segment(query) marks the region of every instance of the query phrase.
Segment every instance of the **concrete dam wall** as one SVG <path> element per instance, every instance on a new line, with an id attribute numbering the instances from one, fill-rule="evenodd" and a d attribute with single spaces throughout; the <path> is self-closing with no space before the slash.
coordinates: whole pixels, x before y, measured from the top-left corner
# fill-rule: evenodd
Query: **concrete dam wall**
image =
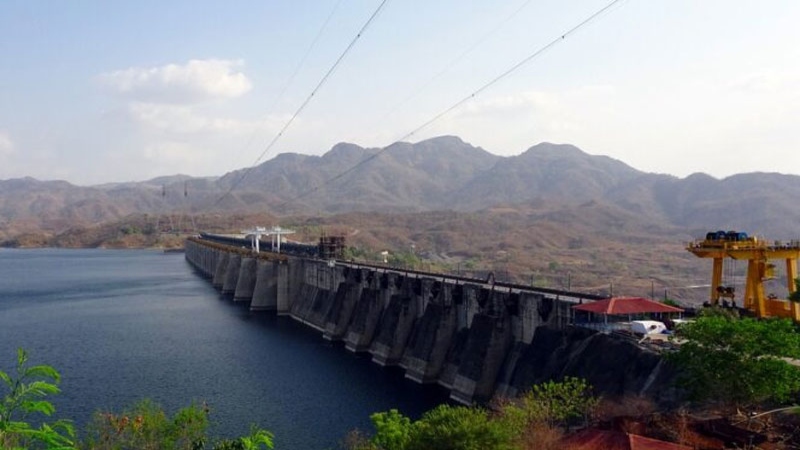
<path id="1" fill-rule="evenodd" d="M 654 395 L 667 385 L 671 376 L 658 355 L 643 350 L 634 344 L 592 331 L 569 326 L 573 302 L 540 293 L 444 278 L 435 274 L 406 273 L 393 270 L 267 253 L 254 254 L 249 250 L 192 238 L 185 242 L 186 260 L 224 294 L 237 302 L 248 302 L 252 311 L 272 311 L 280 315 L 286 315 L 319 331 L 324 339 L 342 342 L 348 351 L 368 353 L 376 364 L 403 367 L 406 377 L 420 383 L 436 383 L 450 390 L 451 398 L 465 404 L 486 401 L 497 395 L 514 396 L 530 388 L 532 384 L 569 375 L 585 378 L 600 392 L 616 395 Z"/>

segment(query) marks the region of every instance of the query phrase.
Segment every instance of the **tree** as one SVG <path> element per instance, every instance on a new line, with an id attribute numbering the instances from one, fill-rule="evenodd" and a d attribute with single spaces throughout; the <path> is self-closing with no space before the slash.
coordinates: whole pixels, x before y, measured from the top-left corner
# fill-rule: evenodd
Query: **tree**
<path id="1" fill-rule="evenodd" d="M 447 450 L 498 450 L 513 449 L 514 437 L 503 425 L 500 421 L 493 420 L 488 411 L 483 408 L 441 405 L 425 413 L 420 420 L 414 423 L 411 429 L 409 442 L 404 450 L 426 450 L 430 449 Z"/>
<path id="2" fill-rule="evenodd" d="M 208 425 L 207 409 L 194 404 L 178 411 L 173 417 L 169 417 L 160 406 L 151 400 L 146 399 L 136 403 L 133 407 L 118 414 L 107 412 L 98 412 L 94 414 L 85 443 L 86 447 L 96 450 L 126 449 L 151 450 L 190 450 L 202 447 Z"/>
<path id="3" fill-rule="evenodd" d="M 789 300 L 796 302 L 800 302 L 800 278 L 795 278 L 794 281 L 795 285 L 795 289 L 789 296 Z"/>
<path id="4" fill-rule="evenodd" d="M 440 405 L 424 414 L 419 420 L 413 422 L 395 410 L 374 414 L 370 416 L 376 429 L 376 433 L 371 440 L 372 448 L 384 450 L 426 450 L 430 449 L 445 450 L 510 450 L 514 448 L 513 442 L 515 437 L 502 422 L 493 418 L 487 410 L 481 408 L 444 405 Z M 369 448 L 359 441 L 357 448 Z"/>
<path id="5" fill-rule="evenodd" d="M 377 432 L 371 442 L 378 447 L 387 450 L 400 450 L 405 448 L 409 441 L 411 430 L 411 420 L 394 409 L 392 409 L 387 412 L 381 412 L 370 415 L 370 418 Z"/>
<path id="6" fill-rule="evenodd" d="M 412 421 L 395 410 L 373 414 L 371 417 L 376 433 L 368 442 L 360 433 L 350 433 L 347 448 L 355 450 L 509 450 L 539 445 L 546 441 L 555 445 L 562 432 L 557 426 L 566 426 L 575 419 L 585 419 L 597 405 L 598 400 L 590 394 L 591 388 L 583 379 L 568 377 L 561 381 L 552 381 L 536 385 L 520 399 L 503 403 L 497 408 L 499 412 L 493 413 L 483 408 L 441 405 L 427 412 L 417 421 Z"/>
<path id="7" fill-rule="evenodd" d="M 270 432 L 255 426 L 251 426 L 251 433 L 249 436 L 245 436 L 232 440 L 222 440 L 214 444 L 213 450 L 261 450 L 262 446 L 266 449 L 273 449 L 273 434 Z"/>
<path id="8" fill-rule="evenodd" d="M 45 365 L 29 366 L 27 353 L 22 349 L 18 349 L 15 377 L 0 370 L 0 378 L 6 391 L 0 403 L 0 449 L 49 449 L 70 450 L 75 448 L 73 427 L 68 422 L 61 420 L 51 423 L 43 423 L 36 429 L 26 421 L 32 414 L 52 415 L 55 411 L 53 404 L 44 399 L 48 396 L 61 392 L 57 386 L 60 380 L 60 375 L 53 367 Z"/>
<path id="9" fill-rule="evenodd" d="M 568 425 L 571 420 L 578 419 L 586 420 L 598 403 L 598 399 L 591 394 L 591 388 L 585 380 L 574 377 L 565 377 L 561 382 L 550 381 L 536 385 L 523 396 L 523 405 L 530 421 L 537 421 L 544 422 L 550 425 Z"/>
<path id="10" fill-rule="evenodd" d="M 57 385 L 61 376 L 53 367 L 45 365 L 29 366 L 27 352 L 18 349 L 16 373 L 12 375 L 0 370 L 0 386 L 8 390 L 0 400 L 0 449 L 21 450 L 74 450 L 78 448 L 96 450 L 148 450 L 201 450 L 206 448 L 208 421 L 208 407 L 194 404 L 180 410 L 171 418 L 156 404 L 148 400 L 143 400 L 130 409 L 120 414 L 98 412 L 89 428 L 89 434 L 85 442 L 76 443 L 74 429 L 68 421 L 61 420 L 50 423 L 35 419 L 42 424 L 36 429 L 27 420 L 34 414 L 52 415 L 56 410 L 46 397 L 60 392 Z M 215 450 L 260 450 L 273 448 L 273 434 L 253 425 L 250 434 L 234 439 L 225 439 L 214 442 L 211 448 Z"/>
<path id="11" fill-rule="evenodd" d="M 564 429 L 579 419 L 585 423 L 599 404 L 599 399 L 591 394 L 591 388 L 585 380 L 573 377 L 567 377 L 561 381 L 550 381 L 535 385 L 519 399 L 507 401 L 500 405 L 499 419 L 511 433 L 521 448 L 560 448 L 560 440 Z"/>
<path id="12" fill-rule="evenodd" d="M 670 356 L 680 370 L 679 381 L 696 400 L 707 400 L 718 401 L 733 407 L 747 406 L 767 400 L 786 401 L 794 393 L 800 390 L 800 368 L 788 363 L 784 358 L 800 359 L 800 333 L 791 321 L 783 319 L 758 320 L 751 318 L 737 318 L 716 314 L 697 317 L 696 321 L 682 325 L 680 335 L 685 341 L 681 343 L 679 350 Z"/>
<path id="13" fill-rule="evenodd" d="M 678 302 L 673 299 L 668 298 L 664 298 L 666 299 L 662 300 L 662 303 L 669 306 L 677 307 L 681 307 L 681 306 Z"/>
<path id="14" fill-rule="evenodd" d="M 209 410 L 207 406 L 194 404 L 181 409 L 171 417 L 157 404 L 150 400 L 145 399 L 119 414 L 104 412 L 99 412 L 94 415 L 84 447 L 93 450 L 201 450 L 206 448 Z M 273 449 L 273 434 L 252 425 L 250 435 L 232 439 L 223 439 L 213 443 L 212 450 L 258 450 L 262 448 Z"/>

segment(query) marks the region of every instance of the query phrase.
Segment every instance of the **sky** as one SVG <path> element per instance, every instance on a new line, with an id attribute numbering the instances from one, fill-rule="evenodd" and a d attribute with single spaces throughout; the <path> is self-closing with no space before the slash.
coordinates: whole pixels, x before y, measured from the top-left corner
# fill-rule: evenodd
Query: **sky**
<path id="1" fill-rule="evenodd" d="M 0 180 L 29 176 L 42 180 L 65 180 L 78 185 L 144 180 L 165 175 L 219 176 L 289 152 L 320 155 L 341 141 L 368 147 L 384 147 L 399 140 L 417 142 L 434 136 L 455 135 L 498 156 L 518 155 L 539 142 L 570 143 L 593 155 L 608 155 L 643 171 L 684 177 L 699 171 L 721 178 L 743 172 L 776 172 L 800 175 L 800 3 L 795 0 L 627 0 L 617 2 L 596 19 L 560 40 L 563 34 L 612 2 L 608 0 L 438 0 L 386 0 L 377 0 L 141 1 L 137 2 L 4 0 L 0 2 Z M 556 39 L 555 45 L 481 91 L 482 87 Z M 345 55 L 345 50 L 376 10 L 378 14 Z M 343 57 L 317 91 L 313 91 L 343 53 Z"/>

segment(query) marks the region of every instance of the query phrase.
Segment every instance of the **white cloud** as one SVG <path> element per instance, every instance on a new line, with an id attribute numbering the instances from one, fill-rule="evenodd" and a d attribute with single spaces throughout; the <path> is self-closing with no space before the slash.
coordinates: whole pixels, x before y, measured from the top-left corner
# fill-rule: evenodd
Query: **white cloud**
<path id="1" fill-rule="evenodd" d="M 469 103 L 431 128 L 432 134 L 457 134 L 495 153 L 506 155 L 519 153 L 536 143 L 543 141 L 574 143 L 578 141 L 587 142 L 583 138 L 596 132 L 597 123 L 617 114 L 614 99 L 617 94 L 615 88 L 607 86 L 585 86 L 579 88 L 555 91 L 527 91 L 477 100 Z"/>
<path id="2" fill-rule="evenodd" d="M 183 142 L 160 142 L 160 143 L 147 146 L 144 150 L 144 156 L 147 160 L 160 166 L 174 167 L 174 166 L 190 164 L 192 161 L 196 161 L 202 152 L 199 147 Z"/>
<path id="3" fill-rule="evenodd" d="M 6 131 L 0 129 L 0 155 L 6 156 L 12 154 L 15 150 L 15 146 L 10 136 Z"/>
<path id="4" fill-rule="evenodd" d="M 271 115 L 261 119 L 226 118 L 216 116 L 214 107 L 205 108 L 198 105 L 173 105 L 131 102 L 121 115 L 110 117 L 109 130 L 115 130 L 111 122 L 116 121 L 120 129 L 113 134 L 130 133 L 125 141 L 130 144 L 126 149 L 127 159 L 122 165 L 129 171 L 134 171 L 134 167 L 140 168 L 140 172 L 147 173 L 147 177 L 176 173 L 186 173 L 196 175 L 220 175 L 230 170 L 238 169 L 250 163 L 286 121 L 288 116 Z"/>
<path id="5" fill-rule="evenodd" d="M 778 93 L 782 95 L 788 92 L 797 94 L 798 90 L 797 87 L 800 80 L 800 74 L 768 68 L 763 69 L 742 75 L 733 79 L 728 83 L 727 88 L 734 93 L 738 92 L 751 93 Z"/>
<path id="6" fill-rule="evenodd" d="M 210 59 L 208 60 L 191 60 L 182 65 L 173 64 L 157 67 L 135 67 L 101 74 L 96 78 L 101 84 L 113 92 L 136 100 L 154 103 L 167 103 L 188 104 L 217 99 L 235 98 L 242 95 L 252 89 L 252 83 L 239 69 L 244 63 L 240 60 L 226 60 Z"/>
<path id="7" fill-rule="evenodd" d="M 260 125 L 256 123 L 232 119 L 207 117 L 197 113 L 193 107 L 181 105 L 171 105 L 136 102 L 132 102 L 128 108 L 128 112 L 135 122 L 150 129 L 177 134 L 212 133 L 229 133 L 238 134 L 252 132 Z"/>

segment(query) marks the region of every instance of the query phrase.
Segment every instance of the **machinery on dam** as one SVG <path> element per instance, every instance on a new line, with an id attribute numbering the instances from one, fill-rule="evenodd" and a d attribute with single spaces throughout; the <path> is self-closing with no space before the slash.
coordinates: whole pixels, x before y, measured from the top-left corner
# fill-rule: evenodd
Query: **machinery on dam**
<path id="1" fill-rule="evenodd" d="M 709 258 L 713 260 L 711 285 L 709 302 L 713 305 L 718 305 L 720 301 L 736 304 L 736 291 L 733 285 L 723 281 L 725 260 L 736 261 L 748 261 L 744 293 L 742 299 L 743 307 L 759 317 L 786 317 L 800 323 L 800 303 L 777 298 L 771 295 L 765 295 L 764 282 L 775 278 L 776 265 L 770 261 L 784 260 L 786 270 L 786 287 L 790 294 L 796 290 L 794 281 L 797 276 L 797 261 L 800 256 L 800 241 L 782 242 L 778 241 L 770 242 L 742 232 L 721 230 L 707 233 L 705 238 L 690 243 L 687 247 L 688 251 L 701 258 Z"/>
<path id="2" fill-rule="evenodd" d="M 258 252 L 260 248 L 270 249 L 277 252 L 296 256 L 326 259 L 341 259 L 346 245 L 344 236 L 321 236 L 317 244 L 301 243 L 281 240 L 280 236 L 287 234 L 287 230 L 281 229 L 277 231 L 257 228 L 244 233 L 249 237 L 236 237 L 229 235 L 216 234 L 204 232 L 200 232 L 200 238 L 209 241 L 236 247 L 241 247 L 253 249 Z M 261 235 L 278 235 L 277 243 L 274 237 L 269 241 L 261 242 Z"/>

